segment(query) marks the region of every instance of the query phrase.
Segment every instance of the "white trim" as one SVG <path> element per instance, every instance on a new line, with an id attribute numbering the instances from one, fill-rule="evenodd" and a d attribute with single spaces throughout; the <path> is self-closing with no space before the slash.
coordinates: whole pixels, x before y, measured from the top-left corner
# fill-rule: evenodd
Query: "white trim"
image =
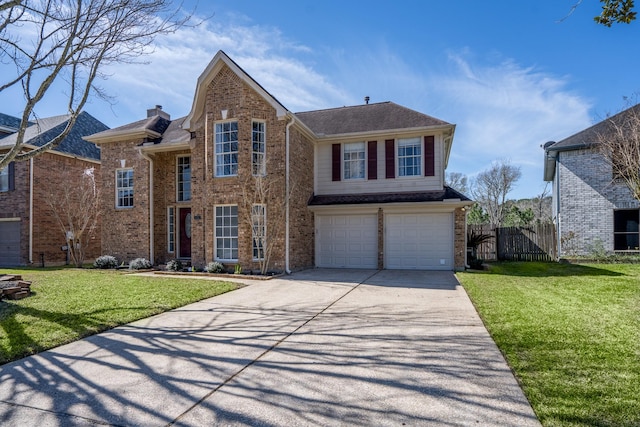
<path id="1" fill-rule="evenodd" d="M 0 218 L 0 222 L 20 222 L 21 220 L 21 218 L 19 217 L 11 217 L 9 218 Z"/>
<path id="2" fill-rule="evenodd" d="M 368 176 L 367 171 L 368 166 L 367 163 L 368 158 L 367 141 L 355 141 L 353 142 L 346 142 L 340 144 L 341 148 L 341 180 L 347 182 L 357 182 L 366 181 Z M 347 161 L 345 158 L 345 149 L 347 145 L 355 145 L 358 144 L 362 144 L 363 147 L 364 157 L 362 160 L 363 164 L 363 176 L 355 178 L 347 178 L 345 175 L 346 168 L 345 165 Z M 354 160 L 349 160 L 350 162 L 354 162 Z M 355 160 L 359 162 L 359 159 Z"/>
<path id="3" fill-rule="evenodd" d="M 232 120 L 220 121 L 215 121 L 213 127 L 213 165 L 213 175 L 215 178 L 219 178 L 234 177 L 238 176 L 238 170 L 235 174 L 225 175 L 217 175 L 217 158 L 218 154 L 216 144 L 217 146 L 217 135 L 218 133 L 216 128 L 218 124 L 232 123 L 236 123 L 236 133 L 239 134 L 239 121 L 236 119 L 230 119 Z M 237 160 L 236 166 L 238 169 L 239 165 L 240 139 L 238 134 L 236 141 L 237 146 L 236 157 L 237 155 L 236 162 Z M 229 154 L 234 152 L 230 152 L 228 153 L 222 153 L 221 155 Z M 222 142 L 223 145 L 226 142 Z"/>
<path id="4" fill-rule="evenodd" d="M 189 192 L 189 199 L 180 200 L 179 195 L 179 176 L 180 178 L 179 169 L 179 159 L 189 157 L 190 179 L 191 179 L 192 170 L 191 163 L 191 154 L 176 154 L 176 159 L 175 166 L 176 164 L 175 189 L 176 192 L 175 197 L 177 203 L 190 203 L 192 198 L 191 196 L 192 194 L 191 185 Z"/>
<path id="5" fill-rule="evenodd" d="M 175 253 L 176 247 L 176 241 L 175 236 L 176 232 L 175 219 L 176 206 L 167 206 L 167 226 L 166 230 L 167 234 L 167 253 Z M 173 243 L 173 250 L 171 250 L 170 244 Z"/>
<path id="6" fill-rule="evenodd" d="M 266 176 L 267 172 L 266 170 L 267 146 L 267 121 L 263 120 L 252 119 L 251 124 L 251 170 L 253 176 Z M 263 125 L 263 129 L 262 132 L 263 136 L 263 140 L 262 144 L 264 148 L 264 152 L 258 152 L 254 151 L 253 147 L 254 143 L 253 136 L 253 127 L 254 123 L 259 123 Z M 254 166 L 253 157 L 254 153 L 262 154 L 262 173 L 258 174 L 254 173 Z"/>
<path id="7" fill-rule="evenodd" d="M 213 259 L 216 261 L 229 263 L 234 262 L 238 262 L 238 258 L 233 259 L 217 258 L 217 228 L 216 224 L 217 216 L 217 207 L 236 207 L 236 212 L 237 226 L 236 224 L 237 232 L 236 238 L 238 245 L 237 251 L 239 255 L 239 231 L 240 225 L 238 208 L 238 204 L 219 204 L 213 206 Z M 224 238 L 226 236 L 220 236 Z"/>
<path id="8" fill-rule="evenodd" d="M 125 170 L 130 170 L 134 173 L 133 178 L 135 180 L 135 175 L 133 166 L 126 168 L 116 168 L 114 176 L 115 182 L 115 195 L 114 193 L 115 199 L 115 209 L 131 209 L 135 207 L 135 202 L 130 206 L 118 206 L 118 188 L 119 190 L 118 183 L 118 172 Z M 132 188 L 134 199 L 135 201 L 135 192 L 134 187 L 126 187 L 128 188 Z M 152 191 L 152 188 L 149 189 Z"/>
<path id="9" fill-rule="evenodd" d="M 442 132 L 448 131 L 453 132 L 455 125 L 447 124 L 449 125 L 443 125 L 424 127 L 420 127 L 397 129 L 388 129 L 370 132 L 368 131 L 348 133 L 327 135 L 320 134 L 315 136 L 315 142 L 321 143 L 336 142 L 342 142 L 346 140 L 375 140 L 396 139 L 416 137 L 427 135 L 436 135 Z"/>

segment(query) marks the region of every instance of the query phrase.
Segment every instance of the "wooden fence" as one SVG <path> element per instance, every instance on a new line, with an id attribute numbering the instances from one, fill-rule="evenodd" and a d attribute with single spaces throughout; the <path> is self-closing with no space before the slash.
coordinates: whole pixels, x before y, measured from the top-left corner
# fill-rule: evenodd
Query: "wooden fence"
<path id="1" fill-rule="evenodd" d="M 494 237 L 478 246 L 477 257 L 486 261 L 505 260 L 528 261 L 555 261 L 557 257 L 557 239 L 554 224 L 541 224 L 528 227 L 508 227 L 492 228 L 487 225 L 468 225 L 468 235 L 473 231 L 477 234 L 487 234 Z"/>

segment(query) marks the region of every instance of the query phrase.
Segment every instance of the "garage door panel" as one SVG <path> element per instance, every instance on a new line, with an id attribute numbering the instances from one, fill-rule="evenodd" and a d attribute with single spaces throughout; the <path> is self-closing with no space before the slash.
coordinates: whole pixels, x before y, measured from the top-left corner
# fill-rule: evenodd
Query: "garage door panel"
<path id="1" fill-rule="evenodd" d="M 453 269 L 453 217 L 451 213 L 431 213 L 429 214 L 388 214 L 386 218 L 385 263 L 386 268 L 395 269 L 439 269 L 448 270 Z"/>
<path id="2" fill-rule="evenodd" d="M 20 231 L 21 223 L 18 221 L 0 221 L 0 265 L 5 266 L 15 266 L 20 264 L 20 247 L 21 240 Z"/>
<path id="3" fill-rule="evenodd" d="M 317 227 L 316 231 L 317 241 L 316 266 L 330 268 L 377 268 L 377 213 L 367 215 L 316 215 L 316 221 Z"/>

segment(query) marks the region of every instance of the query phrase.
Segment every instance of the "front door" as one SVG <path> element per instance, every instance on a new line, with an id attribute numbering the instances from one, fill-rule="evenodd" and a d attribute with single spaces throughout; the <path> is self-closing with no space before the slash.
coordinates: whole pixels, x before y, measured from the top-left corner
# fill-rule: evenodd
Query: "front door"
<path id="1" fill-rule="evenodd" d="M 191 258 L 191 208 L 179 208 L 179 258 Z"/>

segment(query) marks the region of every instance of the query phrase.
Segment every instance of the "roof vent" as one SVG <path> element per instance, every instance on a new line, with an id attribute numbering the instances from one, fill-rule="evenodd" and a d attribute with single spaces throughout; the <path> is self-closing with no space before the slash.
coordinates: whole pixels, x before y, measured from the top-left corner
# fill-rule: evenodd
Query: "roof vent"
<path id="1" fill-rule="evenodd" d="M 365 104 L 367 104 L 368 106 L 370 98 L 369 96 L 365 96 L 364 98 Z"/>
<path id="2" fill-rule="evenodd" d="M 168 120 L 170 120 L 170 115 L 162 110 L 162 106 L 160 105 L 155 105 L 155 107 L 150 109 L 147 109 L 147 118 L 153 117 L 155 116 L 159 116 Z"/>

